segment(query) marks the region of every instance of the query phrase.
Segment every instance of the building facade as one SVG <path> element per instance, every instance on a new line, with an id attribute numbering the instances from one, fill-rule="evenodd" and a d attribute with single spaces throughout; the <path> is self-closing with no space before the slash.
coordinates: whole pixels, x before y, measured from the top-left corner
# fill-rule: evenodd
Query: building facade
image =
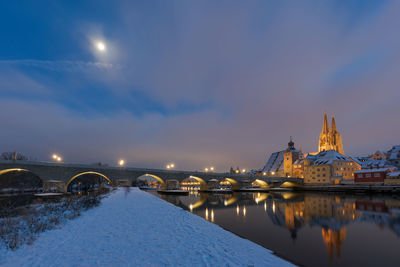
<path id="1" fill-rule="evenodd" d="M 320 135 L 319 140 L 318 152 L 326 151 L 330 150 L 334 150 L 340 153 L 340 154 L 344 154 L 342 140 L 340 133 L 337 130 L 335 120 L 333 115 L 332 118 L 331 129 L 329 129 L 329 126 L 326 113 L 325 111 L 323 123 L 323 127 Z"/>
<path id="2" fill-rule="evenodd" d="M 354 181 L 355 183 L 364 184 L 374 183 L 374 184 L 378 183 L 382 183 L 383 184 L 387 174 L 390 170 L 389 168 L 380 168 L 378 169 L 365 169 L 357 171 L 354 172 Z"/>
<path id="3" fill-rule="evenodd" d="M 334 150 L 330 150 L 328 151 L 323 151 L 315 155 L 308 155 L 304 160 L 304 184 L 311 184 L 322 185 L 348 183 L 354 183 L 354 172 L 361 169 L 361 165 L 355 161 L 350 158 L 343 155 Z"/>
<path id="4" fill-rule="evenodd" d="M 291 137 L 287 148 L 288 149 L 272 153 L 263 169 L 259 172 L 263 174 L 265 173 L 267 176 L 284 177 L 294 177 L 294 162 L 298 160 L 303 158 L 302 152 L 296 149 Z"/>

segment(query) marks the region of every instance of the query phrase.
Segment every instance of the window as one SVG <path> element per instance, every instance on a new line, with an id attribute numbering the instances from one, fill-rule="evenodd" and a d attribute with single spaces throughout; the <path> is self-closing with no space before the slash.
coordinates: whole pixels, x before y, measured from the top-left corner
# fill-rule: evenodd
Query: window
<path id="1" fill-rule="evenodd" d="M 366 176 L 366 178 L 370 178 L 371 177 L 371 173 L 367 173 Z"/>
<path id="2" fill-rule="evenodd" d="M 327 176 L 325 175 L 327 174 L 322 174 L 323 177 Z"/>
<path id="3" fill-rule="evenodd" d="M 317 171 L 320 171 L 319 167 L 318 169 L 317 167 Z"/>
<path id="4" fill-rule="evenodd" d="M 317 177 L 320 177 L 320 174 L 318 174 Z"/>
<path id="5" fill-rule="evenodd" d="M 360 173 L 358 174 L 357 175 L 358 178 L 362 178 L 364 176 Z"/>
<path id="6" fill-rule="evenodd" d="M 322 168 L 323 171 L 325 171 L 325 168 Z"/>
<path id="7" fill-rule="evenodd" d="M 380 177 L 380 173 L 374 173 L 374 177 L 378 177 L 379 178 Z"/>

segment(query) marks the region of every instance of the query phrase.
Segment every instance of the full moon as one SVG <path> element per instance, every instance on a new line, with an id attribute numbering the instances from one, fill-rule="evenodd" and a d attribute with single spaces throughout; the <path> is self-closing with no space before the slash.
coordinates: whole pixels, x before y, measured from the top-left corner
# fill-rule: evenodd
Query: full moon
<path id="1" fill-rule="evenodd" d="M 101 51 L 105 51 L 106 47 L 104 43 L 102 42 L 98 42 L 97 45 L 96 44 L 98 50 Z"/>

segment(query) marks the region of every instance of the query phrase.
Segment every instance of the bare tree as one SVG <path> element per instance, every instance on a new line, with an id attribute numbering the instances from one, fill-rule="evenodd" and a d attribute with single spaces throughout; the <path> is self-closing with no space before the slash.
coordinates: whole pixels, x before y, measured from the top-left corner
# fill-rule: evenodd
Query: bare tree
<path id="1" fill-rule="evenodd" d="M 28 160 L 28 158 L 22 154 L 15 152 L 4 152 L 0 155 L 0 159 L 3 160 Z"/>

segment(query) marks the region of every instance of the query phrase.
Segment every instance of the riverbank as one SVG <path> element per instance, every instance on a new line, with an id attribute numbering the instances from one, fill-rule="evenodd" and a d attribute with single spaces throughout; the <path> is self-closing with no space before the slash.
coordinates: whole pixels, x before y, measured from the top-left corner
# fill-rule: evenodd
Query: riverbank
<path id="1" fill-rule="evenodd" d="M 86 266 L 140 266 L 144 265 L 157 266 L 250 266 L 293 266 L 290 263 L 276 256 L 270 251 L 248 240 L 239 237 L 193 214 L 136 188 L 120 189 L 103 199 L 101 205 L 84 213 L 79 218 L 66 222 L 62 228 L 45 232 L 31 245 L 26 245 L 14 251 L 0 251 L 0 266 L 69 266 L 73 265 Z"/>
<path id="2" fill-rule="evenodd" d="M 328 192 L 335 192 L 358 193 L 385 193 L 400 194 L 400 186 L 396 186 L 374 185 L 326 185 L 324 186 L 305 186 L 301 188 L 297 188 L 294 190 L 299 191 L 307 191 Z"/>

